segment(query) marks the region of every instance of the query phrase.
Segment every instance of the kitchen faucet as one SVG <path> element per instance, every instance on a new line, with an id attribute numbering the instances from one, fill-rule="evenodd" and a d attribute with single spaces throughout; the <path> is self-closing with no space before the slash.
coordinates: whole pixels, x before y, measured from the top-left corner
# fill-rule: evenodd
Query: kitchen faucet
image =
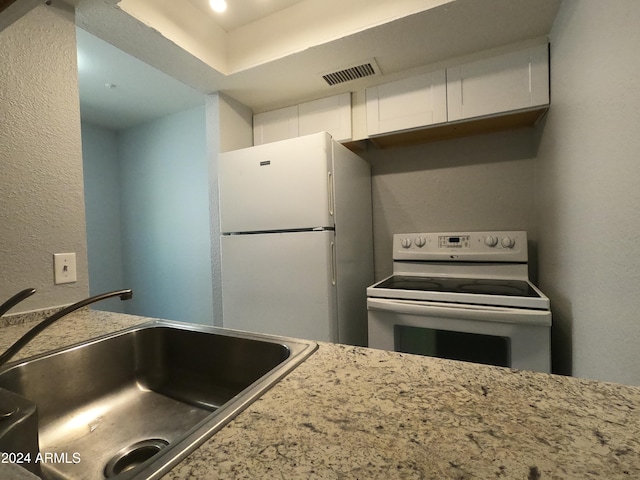
<path id="1" fill-rule="evenodd" d="M 19 303 L 35 293 L 37 289 L 33 288 L 28 288 L 19 292 L 13 296 L 1 305 L 0 306 L 0 317 L 1 317 L 12 308 Z"/>
<path id="2" fill-rule="evenodd" d="M 125 289 L 105 293 L 84 299 L 69 306 L 53 314 L 32 328 L 19 339 L 0 356 L 0 368 L 37 335 L 52 324 L 61 318 L 85 306 L 107 299 L 118 296 L 123 300 L 132 299 L 133 293 L 131 289 Z M 30 288 L 18 293 L 12 297 L 0 306 L 0 316 L 4 315 L 7 311 L 20 302 L 35 293 L 36 289 Z"/>

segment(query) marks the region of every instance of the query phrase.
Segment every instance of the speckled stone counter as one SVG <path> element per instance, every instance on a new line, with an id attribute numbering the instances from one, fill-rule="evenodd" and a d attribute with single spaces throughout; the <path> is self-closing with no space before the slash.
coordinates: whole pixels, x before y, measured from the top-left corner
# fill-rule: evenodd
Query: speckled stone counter
<path id="1" fill-rule="evenodd" d="M 640 388 L 442 360 L 340 345 L 321 344 L 317 352 L 166 475 L 165 479 L 264 479 L 279 478 L 332 479 L 501 479 L 640 479 Z M 60 321 L 34 343 L 24 355 L 79 341 L 148 320 L 144 318 L 88 311 Z M 4 348 L 21 333 L 22 324 L 0 329 L 0 348 Z"/>
<path id="2" fill-rule="evenodd" d="M 14 357 L 11 361 L 17 360 L 55 349 L 70 345 L 149 321 L 154 319 L 142 317 L 104 312 L 83 308 L 64 317 L 46 329 L 32 340 L 29 344 Z M 0 352 L 2 352 L 31 328 L 46 317 L 58 310 L 48 310 L 46 311 L 37 311 L 29 314 L 9 315 L 0 320 Z"/>

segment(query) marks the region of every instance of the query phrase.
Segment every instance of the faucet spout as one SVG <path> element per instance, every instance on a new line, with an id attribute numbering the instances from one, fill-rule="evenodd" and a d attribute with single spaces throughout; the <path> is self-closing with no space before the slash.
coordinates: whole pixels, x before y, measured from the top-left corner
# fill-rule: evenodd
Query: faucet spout
<path id="1" fill-rule="evenodd" d="M 34 327 L 26 333 L 19 339 L 0 356 L 0 367 L 6 363 L 37 335 L 52 324 L 61 318 L 81 308 L 100 301 L 119 296 L 121 300 L 127 300 L 132 298 L 133 294 L 132 289 L 125 289 L 105 293 L 84 299 L 69 306 L 61 310 L 50 316 Z M 6 302 L 0 308 L 1 312 L 7 304 L 6 312 L 15 305 L 35 292 L 35 289 L 28 289 L 20 292 Z"/>
<path id="2" fill-rule="evenodd" d="M 16 305 L 32 295 L 36 292 L 36 288 L 28 288 L 19 292 L 13 296 L 1 305 L 0 306 L 0 317 L 1 317 Z"/>

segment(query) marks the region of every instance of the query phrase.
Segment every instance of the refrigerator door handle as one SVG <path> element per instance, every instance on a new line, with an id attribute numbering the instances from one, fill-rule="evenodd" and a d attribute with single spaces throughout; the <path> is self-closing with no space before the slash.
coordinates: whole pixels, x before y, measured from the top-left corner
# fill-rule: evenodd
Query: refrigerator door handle
<path id="1" fill-rule="evenodd" d="M 329 213 L 332 217 L 334 214 L 334 192 L 333 183 L 332 172 L 328 172 L 328 180 L 327 184 L 328 188 L 328 198 L 329 206 L 328 204 Z"/>
<path id="2" fill-rule="evenodd" d="M 336 253 L 335 242 L 331 242 L 331 282 L 334 287 L 336 284 L 336 272 L 337 268 L 336 259 Z"/>

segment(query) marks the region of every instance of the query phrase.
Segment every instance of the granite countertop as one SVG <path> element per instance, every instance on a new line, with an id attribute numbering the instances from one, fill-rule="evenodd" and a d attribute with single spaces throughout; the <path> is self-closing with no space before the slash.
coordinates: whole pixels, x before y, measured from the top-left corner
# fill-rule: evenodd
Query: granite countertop
<path id="1" fill-rule="evenodd" d="M 635 387 L 388 352 L 357 347 L 320 343 L 319 350 L 172 470 L 163 479 L 223 478 L 392 479 L 536 479 L 640 478 L 640 388 Z M 36 338 L 23 353 L 23 357 L 145 322 L 147 318 L 85 310 L 65 318 Z M 5 348 L 29 326 L 14 325 L 1 329 L 0 348 Z"/>

